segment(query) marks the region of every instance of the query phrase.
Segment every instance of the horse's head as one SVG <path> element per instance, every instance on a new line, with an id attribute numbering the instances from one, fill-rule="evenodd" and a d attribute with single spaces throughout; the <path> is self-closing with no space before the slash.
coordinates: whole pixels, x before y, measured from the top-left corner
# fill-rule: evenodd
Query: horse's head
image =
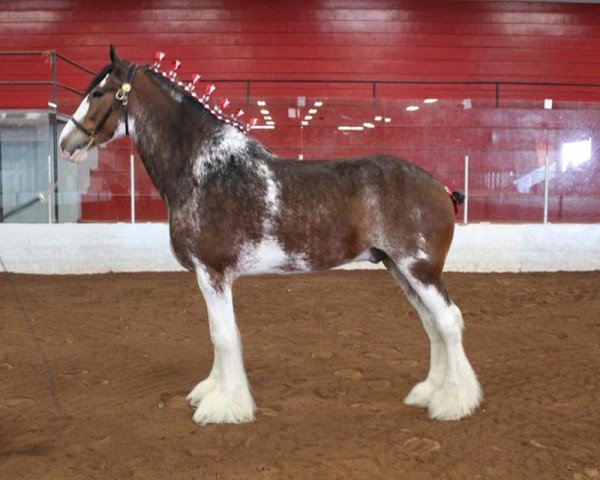
<path id="1" fill-rule="evenodd" d="M 60 149 L 64 156 L 72 161 L 79 161 L 85 158 L 85 153 L 92 147 L 107 143 L 128 133 L 129 126 L 127 116 L 127 107 L 137 66 L 119 58 L 111 44 L 110 51 L 111 63 L 102 69 L 91 83 L 84 94 L 84 98 L 75 113 L 65 126 L 59 140 Z"/>

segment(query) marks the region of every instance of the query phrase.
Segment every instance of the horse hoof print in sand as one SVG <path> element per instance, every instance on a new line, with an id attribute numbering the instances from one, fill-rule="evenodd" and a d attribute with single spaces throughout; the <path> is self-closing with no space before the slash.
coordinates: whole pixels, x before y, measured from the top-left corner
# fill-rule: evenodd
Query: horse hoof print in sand
<path id="1" fill-rule="evenodd" d="M 64 129 L 59 141 L 63 155 L 75 162 L 89 149 L 129 134 L 156 188 L 168 206 L 171 245 L 176 258 L 187 269 L 195 273 L 207 307 L 215 358 L 209 377 L 199 383 L 186 398 L 195 409 L 194 419 L 198 424 L 252 422 L 256 410 L 244 368 L 240 336 L 233 313 L 232 284 L 241 275 L 321 271 L 358 260 L 382 262 L 396 280 L 419 315 L 431 342 L 430 369 L 426 379 L 415 386 L 404 400 L 408 404 L 427 408 L 432 419 L 453 420 L 470 415 L 481 402 L 481 389 L 462 346 L 463 315 L 451 299 L 440 277 L 453 236 L 455 223 L 455 204 L 461 200 L 458 191 L 451 195 L 434 177 L 407 161 L 382 155 L 350 160 L 303 162 L 281 159 L 246 134 L 253 121 L 246 125 L 239 122 L 240 110 L 234 116 L 223 113 L 229 102 L 223 101 L 219 107 L 208 105 L 215 86 L 209 85 L 201 98 L 194 93 L 199 74 L 187 85 L 176 80 L 178 61 L 167 74 L 159 70 L 164 54 L 158 55 L 155 65 L 140 66 L 120 58 L 111 45 L 110 62 L 91 83 L 80 106 Z"/>

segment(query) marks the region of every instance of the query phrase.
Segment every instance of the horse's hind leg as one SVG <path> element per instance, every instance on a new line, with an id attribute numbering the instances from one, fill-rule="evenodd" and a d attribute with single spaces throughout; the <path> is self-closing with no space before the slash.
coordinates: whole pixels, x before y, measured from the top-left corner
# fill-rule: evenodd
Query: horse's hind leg
<path id="1" fill-rule="evenodd" d="M 460 311 L 450 298 L 440 276 L 425 259 L 407 259 L 396 263 L 399 271 L 419 298 L 419 302 L 428 313 L 433 322 L 433 327 L 437 332 L 443 343 L 445 356 L 445 374 L 442 382 L 433 383 L 434 389 L 428 405 L 429 416 L 439 420 L 455 420 L 470 415 L 481 402 L 482 395 L 478 381 L 463 349 L 462 340 L 463 319 Z M 416 385 L 415 392 L 406 397 L 408 401 L 425 397 L 428 389 L 427 379 L 422 386 Z M 432 342 L 432 351 L 440 348 Z M 434 372 L 436 368 L 432 365 Z"/>
<path id="2" fill-rule="evenodd" d="M 396 263 L 389 258 L 382 260 L 386 267 L 403 290 L 409 301 L 419 315 L 430 341 L 430 363 L 429 372 L 426 379 L 415 386 L 404 400 L 405 404 L 428 408 L 435 391 L 441 389 L 445 380 L 446 368 L 446 352 L 443 340 L 435 325 L 433 316 L 421 301 L 420 297 L 397 267 Z"/>

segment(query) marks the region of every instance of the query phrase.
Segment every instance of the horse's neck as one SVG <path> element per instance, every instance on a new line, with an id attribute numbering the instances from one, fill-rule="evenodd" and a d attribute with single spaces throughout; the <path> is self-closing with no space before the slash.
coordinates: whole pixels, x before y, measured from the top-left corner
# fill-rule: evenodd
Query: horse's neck
<path id="1" fill-rule="evenodd" d="M 130 110 L 134 125 L 132 137 L 147 171 L 161 196 L 171 205 L 180 197 L 187 194 L 192 186 L 192 178 L 195 160 L 202 153 L 203 145 L 210 144 L 210 140 L 219 126 L 216 120 L 207 112 L 182 105 L 183 95 L 176 92 L 171 96 L 157 85 L 150 87 L 145 96 L 139 96 L 138 101 Z"/>

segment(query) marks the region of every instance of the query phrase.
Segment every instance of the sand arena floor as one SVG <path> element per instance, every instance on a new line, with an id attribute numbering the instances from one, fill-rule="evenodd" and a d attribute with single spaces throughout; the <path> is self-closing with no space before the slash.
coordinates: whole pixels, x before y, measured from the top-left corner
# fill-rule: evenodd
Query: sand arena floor
<path id="1" fill-rule="evenodd" d="M 402 399 L 428 370 L 428 341 L 419 321 L 387 271 L 352 271 L 299 276 L 244 278 L 235 285 L 236 312 L 244 343 L 246 365 L 259 410 L 256 423 L 200 427 L 193 423 L 185 395 L 211 369 L 212 353 L 204 305 L 192 274 L 176 273 L 79 276 L 13 276 L 56 379 L 58 407 L 53 400 L 41 356 L 4 278 L 0 281 L 0 479 L 576 479 L 600 478 L 600 272 L 543 274 L 447 274 L 450 293 L 465 315 L 465 348 L 482 384 L 486 401 L 473 417 L 462 421 L 441 423 L 429 420 L 424 410 L 403 405 Z"/>

